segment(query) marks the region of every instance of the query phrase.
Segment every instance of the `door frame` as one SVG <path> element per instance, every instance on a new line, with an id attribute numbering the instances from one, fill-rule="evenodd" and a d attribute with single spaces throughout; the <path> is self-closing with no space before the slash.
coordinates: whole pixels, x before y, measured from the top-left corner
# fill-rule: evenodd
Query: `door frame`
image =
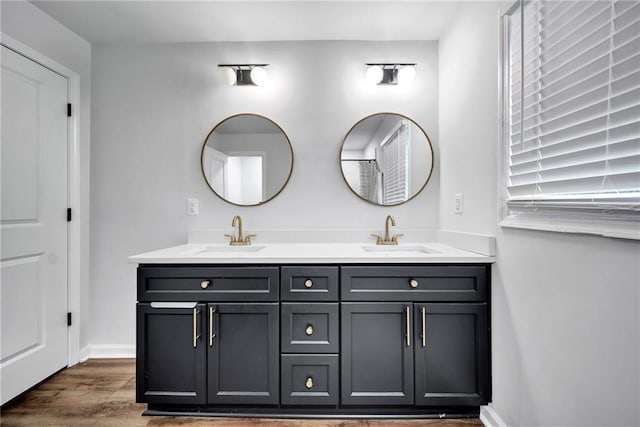
<path id="1" fill-rule="evenodd" d="M 80 249 L 81 233 L 81 224 L 85 222 L 84 216 L 85 212 L 81 211 L 82 202 L 80 187 L 81 172 L 80 167 L 80 78 L 78 73 L 9 36 L 4 33 L 0 33 L 0 45 L 5 47 L 33 61 L 57 74 L 67 79 L 67 101 L 73 105 L 73 113 L 67 122 L 67 154 L 68 158 L 67 175 L 67 206 L 73 210 L 73 220 L 67 223 L 67 311 L 72 313 L 73 319 L 72 325 L 68 329 L 68 348 L 67 353 L 68 367 L 80 363 L 80 332 L 82 319 L 81 314 L 81 259 L 83 259 Z"/>

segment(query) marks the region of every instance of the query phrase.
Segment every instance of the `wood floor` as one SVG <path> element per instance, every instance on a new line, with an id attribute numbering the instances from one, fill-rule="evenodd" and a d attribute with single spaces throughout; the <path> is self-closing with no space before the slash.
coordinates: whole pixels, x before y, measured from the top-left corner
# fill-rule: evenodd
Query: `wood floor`
<path id="1" fill-rule="evenodd" d="M 313 420 L 267 419 L 203 418 L 179 417 L 158 417 L 140 416 L 146 405 L 135 403 L 135 365 L 133 359 L 92 359 L 86 362 L 60 372 L 34 389 L 2 408 L 0 415 L 0 426 L 169 426 L 253 427 L 257 426 L 280 427 L 413 427 L 421 426 L 438 427 L 460 427 L 483 426 L 479 419 L 459 420 L 414 420 L 408 421 L 374 420 Z"/>

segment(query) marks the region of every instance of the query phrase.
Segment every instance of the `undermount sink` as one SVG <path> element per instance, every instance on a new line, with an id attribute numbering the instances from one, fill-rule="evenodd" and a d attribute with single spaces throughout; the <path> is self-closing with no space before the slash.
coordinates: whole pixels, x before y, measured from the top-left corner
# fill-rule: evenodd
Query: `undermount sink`
<path id="1" fill-rule="evenodd" d="M 215 253 L 220 253 L 229 252 L 233 253 L 252 252 L 257 252 L 265 248 L 265 245 L 248 245 L 244 246 L 238 245 L 239 246 L 227 245 L 211 245 L 213 246 L 208 246 L 203 249 L 198 251 L 197 253 L 200 254 L 212 252 Z"/>
<path id="2" fill-rule="evenodd" d="M 441 252 L 424 245 L 398 244 L 400 245 L 363 245 L 362 249 L 367 252 L 387 253 L 391 253 L 401 255 L 403 254 L 408 255 L 431 254 L 437 254 Z"/>

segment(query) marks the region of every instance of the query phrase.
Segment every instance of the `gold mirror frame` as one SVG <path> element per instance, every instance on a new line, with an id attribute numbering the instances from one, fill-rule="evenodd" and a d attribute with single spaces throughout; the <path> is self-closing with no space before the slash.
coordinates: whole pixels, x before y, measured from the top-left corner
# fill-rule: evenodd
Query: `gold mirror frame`
<path id="1" fill-rule="evenodd" d="M 214 194 L 224 201 L 230 204 L 243 207 L 260 206 L 270 201 L 279 195 L 284 190 L 290 179 L 293 171 L 294 161 L 294 155 L 291 142 L 288 136 L 281 126 L 274 121 L 267 117 L 256 113 L 238 113 L 225 118 L 215 125 L 205 138 L 201 151 L 200 160 L 200 164 L 202 175 L 206 184 Z M 224 197 L 215 190 L 206 175 L 204 167 L 204 161 L 205 149 L 209 141 L 209 139 L 219 127 L 229 120 L 244 116 L 250 116 L 262 119 L 267 121 L 274 125 L 281 133 L 288 144 L 291 157 L 289 172 L 285 180 L 280 187 L 278 191 L 271 196 L 255 204 L 242 204 L 231 201 Z"/>
<path id="2" fill-rule="evenodd" d="M 420 194 L 427 185 L 433 173 L 435 158 L 432 143 L 426 131 L 415 121 L 409 117 L 400 113 L 388 112 L 379 112 L 364 117 L 353 125 L 346 134 L 342 142 L 338 158 L 340 164 L 340 168 L 343 179 L 349 190 L 359 198 L 373 205 L 387 207 L 399 206 L 412 200 Z M 419 129 L 425 137 L 431 157 L 431 164 L 424 183 L 415 193 L 405 200 L 401 202 L 392 204 L 385 204 L 377 203 L 366 198 L 359 194 L 351 185 L 346 178 L 343 166 L 343 152 L 349 135 L 363 122 L 368 119 L 380 115 L 393 115 L 409 121 Z"/>

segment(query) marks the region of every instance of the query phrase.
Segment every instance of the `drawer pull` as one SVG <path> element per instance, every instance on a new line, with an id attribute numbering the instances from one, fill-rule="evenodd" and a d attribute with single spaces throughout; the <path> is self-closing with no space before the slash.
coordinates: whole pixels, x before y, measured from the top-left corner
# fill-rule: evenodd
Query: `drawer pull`
<path id="1" fill-rule="evenodd" d="M 411 331 L 410 316 L 410 309 L 408 306 L 405 308 L 406 312 L 406 344 L 409 348 L 411 346 L 410 331 Z"/>
<path id="2" fill-rule="evenodd" d="M 207 289 L 211 282 L 210 280 L 203 280 L 202 282 L 201 280 L 200 287 L 203 289 Z"/>
<path id="3" fill-rule="evenodd" d="M 312 325 L 307 325 L 306 329 L 305 330 L 306 335 L 309 336 L 313 334 L 314 330 Z"/>
<path id="4" fill-rule="evenodd" d="M 314 385 L 313 380 L 311 377 L 308 377 L 305 383 L 305 387 L 308 389 L 311 389 L 313 386 Z"/>
<path id="5" fill-rule="evenodd" d="M 413 288 L 417 288 L 418 286 L 418 281 L 414 279 L 411 279 L 409 282 L 410 286 Z"/>
<path id="6" fill-rule="evenodd" d="M 313 281 L 311 279 L 307 279 L 306 281 L 305 279 L 304 286 L 307 288 L 311 288 L 313 285 Z"/>
<path id="7" fill-rule="evenodd" d="M 196 348 L 197 346 L 197 341 L 199 337 L 197 333 L 197 322 L 198 312 L 197 308 L 193 308 L 193 347 Z"/>
<path id="8" fill-rule="evenodd" d="M 421 335 L 422 341 L 422 347 L 426 347 L 426 308 L 422 306 L 421 310 L 422 316 L 422 337 Z"/>
<path id="9" fill-rule="evenodd" d="M 214 322 L 214 318 L 216 311 L 213 307 L 209 307 L 209 346 L 212 347 L 213 345 L 213 341 L 216 335 L 215 336 L 214 329 L 215 327 Z"/>

